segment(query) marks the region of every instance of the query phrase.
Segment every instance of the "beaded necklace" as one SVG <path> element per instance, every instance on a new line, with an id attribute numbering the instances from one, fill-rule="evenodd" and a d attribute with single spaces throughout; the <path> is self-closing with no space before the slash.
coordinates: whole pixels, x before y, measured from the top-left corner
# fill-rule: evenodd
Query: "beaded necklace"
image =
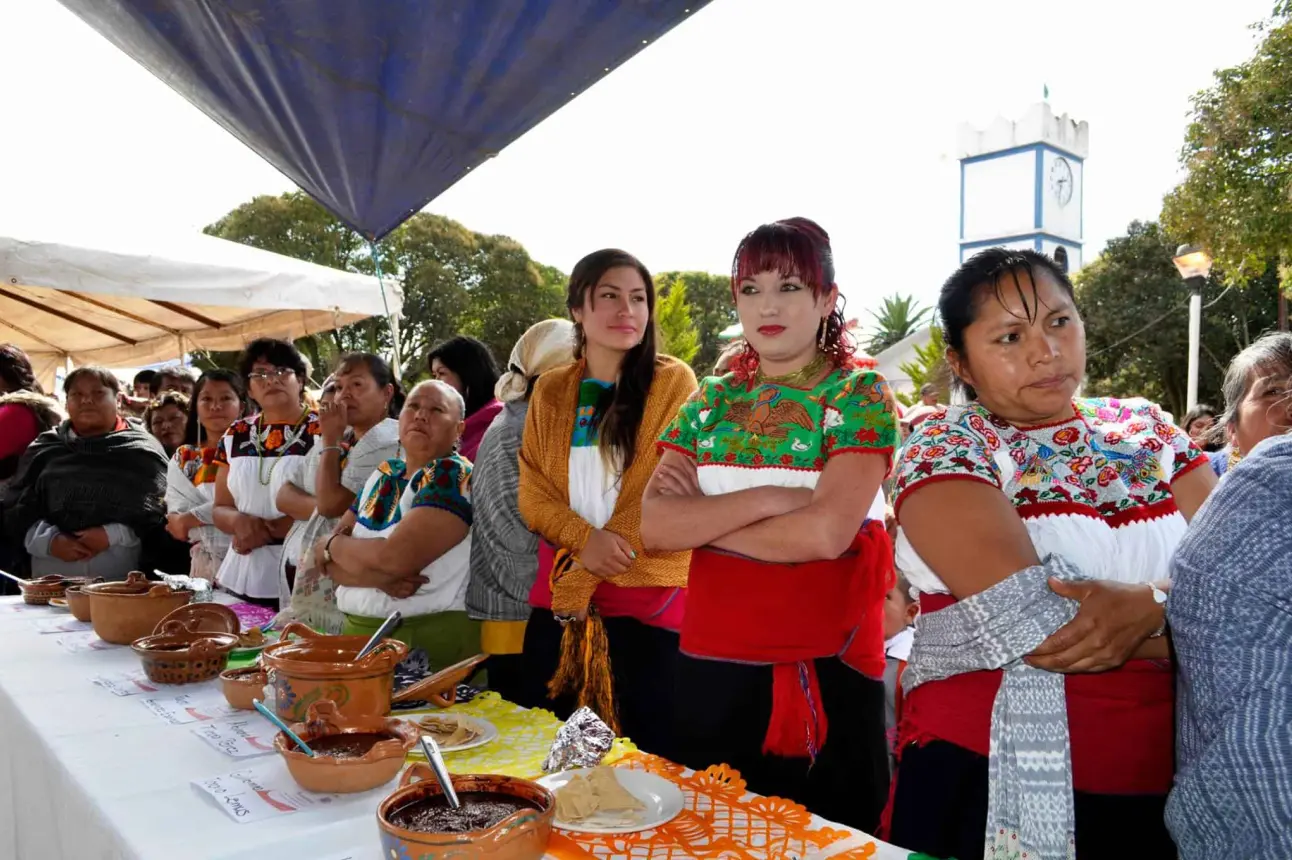
<path id="1" fill-rule="evenodd" d="M 826 367 L 828 359 L 824 353 L 818 352 L 815 358 L 798 370 L 790 373 L 777 376 L 771 376 L 764 373 L 760 367 L 756 376 L 756 383 L 760 385 L 767 384 L 780 385 L 801 388 L 805 388 L 812 384 Z"/>

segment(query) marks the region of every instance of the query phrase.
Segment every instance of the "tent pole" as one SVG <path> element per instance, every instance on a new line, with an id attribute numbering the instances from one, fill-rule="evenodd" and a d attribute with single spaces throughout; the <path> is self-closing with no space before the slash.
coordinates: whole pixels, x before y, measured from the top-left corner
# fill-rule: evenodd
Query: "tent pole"
<path id="1" fill-rule="evenodd" d="M 403 370 L 398 322 L 397 316 L 391 314 L 386 293 L 382 271 L 380 255 L 376 241 L 370 239 L 369 246 L 383 302 L 383 306 L 391 333 L 393 363 L 397 377 L 402 377 Z"/>

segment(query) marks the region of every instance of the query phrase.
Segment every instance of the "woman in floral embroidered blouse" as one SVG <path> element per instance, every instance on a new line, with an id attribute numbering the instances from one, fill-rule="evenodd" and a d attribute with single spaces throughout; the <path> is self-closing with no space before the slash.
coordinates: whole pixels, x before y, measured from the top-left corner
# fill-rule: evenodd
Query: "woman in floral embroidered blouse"
<path id="1" fill-rule="evenodd" d="M 184 444 L 179 446 L 169 463 L 167 482 L 167 530 L 174 539 L 191 542 L 191 575 L 213 581 L 230 546 L 230 538 L 213 525 L 217 471 L 216 458 L 224 433 L 245 411 L 244 386 L 241 378 L 231 370 L 215 369 L 206 372 L 197 380 L 189 409 Z"/>
<path id="2" fill-rule="evenodd" d="M 438 670 L 479 653 L 480 623 L 467 617 L 465 601 L 470 569 L 472 509 L 469 486 L 471 463 L 456 452 L 464 427 L 465 405 L 459 392 L 445 383 L 433 379 L 412 388 L 399 416 L 399 436 L 404 456 L 381 463 L 333 535 L 316 543 L 316 560 L 336 584 L 336 604 L 346 617 L 343 634 L 372 635 L 390 613 L 399 610 L 405 621 L 392 636 L 426 652 L 432 667 Z"/>
<path id="3" fill-rule="evenodd" d="M 224 437 L 214 459 L 218 469 L 213 519 L 217 527 L 231 537 L 231 549 L 218 569 L 217 584 L 231 594 L 272 609 L 279 609 L 279 579 L 283 541 L 294 520 L 280 511 L 275 500 L 285 475 L 275 474 L 279 466 L 309 454 L 320 432 L 318 421 L 305 402 L 304 395 L 309 369 L 302 355 L 288 342 L 264 339 L 249 344 L 240 361 L 240 371 L 248 382 L 249 394 L 260 408 L 260 413 L 235 422 Z"/>
<path id="4" fill-rule="evenodd" d="M 1034 844 L 1069 847 L 1039 857 L 1077 853 L 1084 857 L 1175 857 L 1161 816 L 1173 773 L 1173 679 L 1163 630 L 1169 559 L 1215 480 L 1200 450 L 1148 401 L 1073 397 L 1085 372 L 1085 335 L 1067 276 L 1048 258 L 1030 251 L 991 249 L 966 262 L 944 285 L 939 305 L 952 370 L 971 398 L 967 405 L 944 407 L 915 429 L 901 453 L 896 485 L 897 567 L 921 593 L 921 616 L 906 674 L 889 836 L 897 845 L 939 856 L 982 857 L 988 830 L 987 856 L 1009 856 Z M 996 616 L 978 610 L 952 666 L 931 663 L 934 630 L 968 606 L 984 607 L 1001 594 L 1012 594 L 1014 606 L 1037 607 L 1001 633 L 992 623 Z M 1029 719 L 1047 731 L 1003 735 L 1014 718 Z M 1011 638 L 978 662 L 974 651 L 997 636 Z M 1046 691 L 1040 699 L 1005 695 L 1024 688 Z M 1017 748 L 1033 751 L 1026 763 L 1014 757 Z M 1029 774 L 1013 782 L 1015 762 Z"/>
<path id="5" fill-rule="evenodd" d="M 829 819 L 873 830 L 887 794 L 889 770 L 884 724 L 883 600 L 893 580 L 891 544 L 884 526 L 884 500 L 880 491 L 897 439 L 897 420 L 882 376 L 855 368 L 854 347 L 843 326 L 828 237 L 816 223 L 798 218 L 762 226 L 744 238 L 734 259 L 732 287 L 748 347 L 725 376 L 707 379 L 660 439 L 662 458 L 643 499 L 642 534 L 646 547 L 656 550 L 692 549 L 687 610 L 682 627 L 677 726 L 682 733 L 682 762 L 697 769 L 723 762 L 742 772 L 751 791 L 794 799 Z"/>

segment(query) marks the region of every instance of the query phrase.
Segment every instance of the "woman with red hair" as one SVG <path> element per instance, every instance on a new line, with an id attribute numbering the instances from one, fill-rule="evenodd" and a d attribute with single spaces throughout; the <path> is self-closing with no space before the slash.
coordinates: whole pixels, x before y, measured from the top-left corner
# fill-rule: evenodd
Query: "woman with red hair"
<path id="1" fill-rule="evenodd" d="M 856 367 L 855 348 L 844 327 L 828 235 L 808 219 L 796 218 L 761 226 L 743 239 L 734 260 L 732 286 L 747 346 L 725 376 L 708 378 L 660 439 L 661 460 L 646 490 L 642 510 L 642 539 L 653 550 L 693 550 L 677 672 L 681 691 L 677 724 L 686 728 L 682 761 L 698 769 L 720 761 L 739 769 L 751 791 L 794 799 L 825 817 L 864 829 L 874 829 L 888 789 L 888 763 L 884 731 L 883 599 L 893 579 L 891 544 L 885 530 L 881 488 L 897 439 L 897 420 L 882 376 Z"/>

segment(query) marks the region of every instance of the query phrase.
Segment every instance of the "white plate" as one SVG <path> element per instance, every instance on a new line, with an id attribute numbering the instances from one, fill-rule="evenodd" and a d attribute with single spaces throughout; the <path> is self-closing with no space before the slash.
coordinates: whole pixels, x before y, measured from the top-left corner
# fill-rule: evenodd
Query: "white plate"
<path id="1" fill-rule="evenodd" d="M 236 657 L 245 657 L 260 653 L 263 649 L 269 645 L 276 644 L 279 640 L 279 633 L 276 631 L 265 632 L 266 641 L 261 645 L 244 647 L 240 646 L 233 649 L 231 656 Z"/>
<path id="2" fill-rule="evenodd" d="M 65 598 L 51 598 L 48 604 L 53 609 L 66 612 L 70 612 L 70 608 Z"/>
<path id="3" fill-rule="evenodd" d="M 553 819 L 553 826 L 566 831 L 602 834 L 628 834 L 657 828 L 667 823 L 680 814 L 684 807 L 684 798 L 680 787 L 662 777 L 644 771 L 625 768 L 614 768 L 614 773 L 622 787 L 644 804 L 645 809 L 637 812 L 641 819 L 639 823 L 631 824 L 611 823 L 598 823 L 599 814 L 579 822 L 565 822 L 558 818 Z M 576 769 L 546 776 L 536 781 L 554 793 L 576 775 L 587 776 L 591 769 Z M 623 816 L 615 814 L 618 821 Z"/>
<path id="4" fill-rule="evenodd" d="M 429 714 L 411 715 L 405 719 L 416 726 L 418 720 L 427 717 L 432 717 L 443 720 L 456 720 L 459 725 L 464 725 L 480 733 L 475 738 L 465 743 L 453 746 L 440 746 L 441 753 L 450 753 L 473 749 L 489 743 L 496 739 L 499 735 L 499 731 L 495 725 L 484 719 L 455 714 L 433 713 Z M 423 758 L 419 745 L 413 748 L 412 754 Z"/>

